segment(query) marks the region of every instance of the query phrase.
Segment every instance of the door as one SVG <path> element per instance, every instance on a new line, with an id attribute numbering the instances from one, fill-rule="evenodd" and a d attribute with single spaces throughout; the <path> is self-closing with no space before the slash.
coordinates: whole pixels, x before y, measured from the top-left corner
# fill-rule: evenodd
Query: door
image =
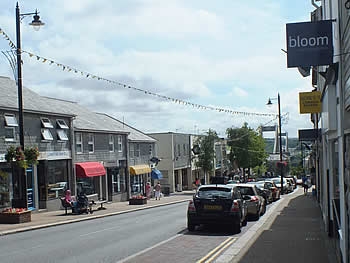
<path id="1" fill-rule="evenodd" d="M 34 187 L 33 168 L 31 167 L 26 169 L 27 187 L 27 204 L 28 210 L 32 210 L 35 209 L 34 194 Z"/>

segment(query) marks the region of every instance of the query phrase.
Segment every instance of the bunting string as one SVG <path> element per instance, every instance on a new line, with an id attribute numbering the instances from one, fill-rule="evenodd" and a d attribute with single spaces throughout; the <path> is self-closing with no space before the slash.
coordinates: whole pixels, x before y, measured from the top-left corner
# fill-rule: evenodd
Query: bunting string
<path id="1" fill-rule="evenodd" d="M 80 75 L 90 79 L 95 79 L 99 81 L 103 81 L 108 83 L 113 84 L 126 89 L 130 89 L 139 92 L 168 101 L 178 104 L 187 106 L 198 109 L 208 110 L 215 111 L 221 113 L 225 113 L 233 115 L 255 116 L 270 117 L 275 117 L 279 115 L 268 113 L 260 113 L 239 111 L 211 106 L 207 106 L 175 98 L 170 97 L 152 92 L 147 90 L 141 89 L 127 84 L 112 80 L 84 71 L 78 69 L 55 61 L 56 60 L 46 58 L 24 50 L 19 51 L 26 54 L 31 58 L 43 63 L 47 63 L 50 65 L 54 65 L 60 68 L 64 71 Z M 6 33 L 0 28 L 0 32 L 9 43 L 9 45 L 12 49 L 16 49 L 16 47 Z"/>

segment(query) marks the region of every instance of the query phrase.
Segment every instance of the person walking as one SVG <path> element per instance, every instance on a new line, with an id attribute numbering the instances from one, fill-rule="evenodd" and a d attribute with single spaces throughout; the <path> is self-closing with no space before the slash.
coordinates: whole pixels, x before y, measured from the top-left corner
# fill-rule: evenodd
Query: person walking
<path id="1" fill-rule="evenodd" d="M 155 198 L 156 200 L 160 200 L 161 196 L 161 187 L 160 182 L 158 182 L 155 187 Z"/>
<path id="2" fill-rule="evenodd" d="M 151 184 L 152 183 L 148 182 L 146 184 L 146 195 L 147 199 L 150 199 L 151 195 Z"/>
<path id="3" fill-rule="evenodd" d="M 304 195 L 307 195 L 308 189 L 307 181 L 307 177 L 304 175 L 302 178 L 302 183 L 304 191 Z"/>

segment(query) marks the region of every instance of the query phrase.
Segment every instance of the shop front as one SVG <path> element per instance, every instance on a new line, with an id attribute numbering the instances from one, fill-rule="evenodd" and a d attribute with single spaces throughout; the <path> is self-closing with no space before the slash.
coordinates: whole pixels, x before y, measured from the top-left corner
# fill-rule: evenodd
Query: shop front
<path id="1" fill-rule="evenodd" d="M 126 174 L 125 161 L 121 160 L 119 162 L 119 166 L 106 167 L 107 174 L 108 190 L 108 201 L 126 201 L 127 199 L 127 181 Z"/>
<path id="2" fill-rule="evenodd" d="M 153 170 L 148 166 L 150 165 L 143 164 L 142 165 L 138 165 L 130 166 L 130 182 L 131 196 L 141 194 L 145 194 L 145 184 L 150 178 L 150 174 Z"/>
<path id="3" fill-rule="evenodd" d="M 103 165 L 99 162 L 84 162 L 75 164 L 76 180 L 77 195 L 83 193 L 89 196 L 93 199 L 94 197 L 98 199 L 106 199 L 106 193 L 105 189 L 107 189 L 106 171 Z"/>

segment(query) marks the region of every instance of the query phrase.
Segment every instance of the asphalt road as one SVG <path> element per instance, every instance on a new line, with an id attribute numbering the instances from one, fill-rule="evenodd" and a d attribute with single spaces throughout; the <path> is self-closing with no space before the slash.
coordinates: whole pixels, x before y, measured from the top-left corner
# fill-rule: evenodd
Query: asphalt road
<path id="1" fill-rule="evenodd" d="M 139 211 L 108 217 L 65 225 L 9 235 L 0 237 L 0 247 L 1 263 L 16 262 L 38 263 L 59 262 L 71 263 L 84 262 L 116 262 L 120 260 L 177 235 L 185 229 L 186 225 L 186 214 L 187 202 L 177 204 Z"/>

